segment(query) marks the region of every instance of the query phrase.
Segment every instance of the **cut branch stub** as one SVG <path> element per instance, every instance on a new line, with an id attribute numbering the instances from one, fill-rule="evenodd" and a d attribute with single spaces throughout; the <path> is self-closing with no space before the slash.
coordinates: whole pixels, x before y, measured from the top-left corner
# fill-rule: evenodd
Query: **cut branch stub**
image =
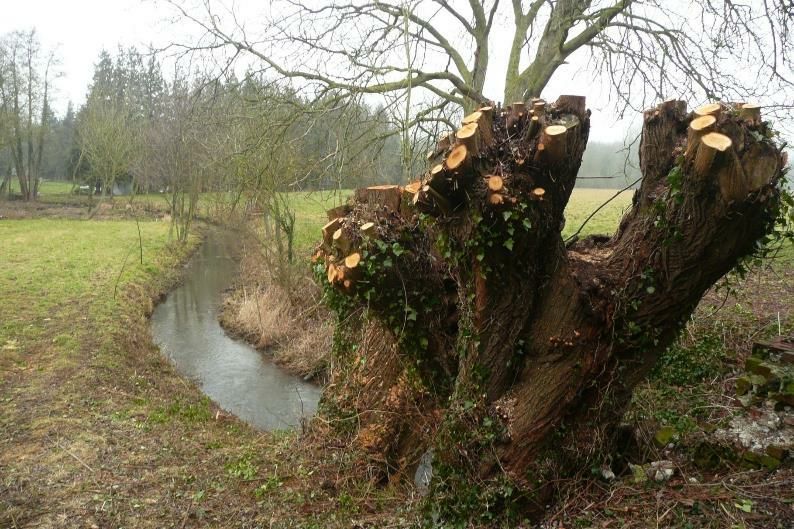
<path id="1" fill-rule="evenodd" d="M 491 107 L 485 107 L 470 114 L 463 118 L 462 124 L 462 128 L 468 125 L 476 124 L 478 128 L 478 134 L 483 145 L 489 146 L 493 144 L 492 121 Z"/>
<path id="2" fill-rule="evenodd" d="M 443 164 L 436 164 L 430 171 L 426 182 L 436 190 L 443 193 L 448 191 L 448 184 L 446 176 L 446 171 Z"/>
<path id="3" fill-rule="evenodd" d="M 480 138 L 479 125 L 476 123 L 470 123 L 465 125 L 458 130 L 456 134 L 457 142 L 461 145 L 465 145 L 469 154 L 475 156 L 479 154 L 480 150 Z"/>
<path id="4" fill-rule="evenodd" d="M 492 192 L 497 193 L 502 191 L 504 187 L 503 179 L 500 176 L 492 175 L 487 178 L 487 183 L 488 189 Z"/>
<path id="5" fill-rule="evenodd" d="M 460 174 L 466 171 L 470 165 L 470 160 L 468 148 L 465 145 L 461 144 L 455 146 L 450 153 L 445 161 L 445 164 L 448 170 Z"/>
<path id="6" fill-rule="evenodd" d="M 361 233 L 365 236 L 371 238 L 375 236 L 376 232 L 376 224 L 373 222 L 367 222 L 362 224 L 360 228 Z"/>
<path id="7" fill-rule="evenodd" d="M 341 227 L 341 218 L 336 218 L 326 223 L 322 228 L 323 241 L 327 248 L 330 249 L 332 245 L 333 241 L 333 235 L 335 231 Z"/>
<path id="8" fill-rule="evenodd" d="M 344 204 L 327 210 L 327 215 L 328 221 L 332 221 L 337 218 L 346 217 L 350 213 L 352 209 L 349 204 Z"/>
<path id="9" fill-rule="evenodd" d="M 716 157 L 718 153 L 723 153 L 732 147 L 732 141 L 729 137 L 717 132 L 711 132 L 702 137 L 698 146 L 693 165 L 693 169 L 696 175 L 702 179 L 707 177 L 714 163 Z"/>
<path id="10" fill-rule="evenodd" d="M 743 104 L 739 110 L 739 118 L 751 124 L 755 125 L 761 123 L 761 106 L 754 104 Z"/>
<path id="11" fill-rule="evenodd" d="M 695 109 L 694 113 L 698 116 L 703 116 L 712 115 L 717 118 L 719 118 L 722 109 L 722 105 L 719 103 L 710 103 L 701 106 Z"/>
<path id="12" fill-rule="evenodd" d="M 351 242 L 349 238 L 342 228 L 338 228 L 333 234 L 332 237 L 333 245 L 340 250 L 343 255 L 349 253 L 351 249 Z"/>
<path id="13" fill-rule="evenodd" d="M 440 193 L 428 185 L 422 187 L 422 192 L 426 195 L 430 197 L 435 204 L 441 211 L 443 215 L 448 215 L 450 211 L 450 204 L 449 200 Z"/>
<path id="14" fill-rule="evenodd" d="M 697 117 L 691 121 L 688 131 L 687 148 L 687 153 L 694 153 L 697 147 L 698 140 L 704 135 L 714 130 L 714 126 L 716 122 L 716 116 L 711 115 Z"/>
<path id="15" fill-rule="evenodd" d="M 373 206 L 382 206 L 387 207 L 395 212 L 399 212 L 400 208 L 401 196 L 400 187 L 396 185 L 383 185 L 357 189 L 355 192 L 355 201 L 359 203 L 366 204 Z"/>
<path id="16" fill-rule="evenodd" d="M 543 131 L 538 146 L 535 158 L 537 162 L 541 157 L 552 162 L 558 162 L 564 158 L 566 153 L 566 143 L 565 138 L 568 128 L 563 125 L 549 125 Z"/>

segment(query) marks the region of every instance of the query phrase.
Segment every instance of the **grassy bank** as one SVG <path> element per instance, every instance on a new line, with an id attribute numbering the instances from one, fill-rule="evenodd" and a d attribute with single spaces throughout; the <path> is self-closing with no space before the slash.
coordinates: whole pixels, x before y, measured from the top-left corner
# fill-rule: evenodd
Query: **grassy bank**
<path id="1" fill-rule="evenodd" d="M 0 222 L 0 470 L 0 527 L 218 527 L 291 526 L 291 512 L 308 504 L 301 526 L 312 526 L 312 519 L 349 519 L 357 510 L 327 517 L 337 506 L 335 478 L 323 489 L 307 484 L 328 479 L 315 465 L 307 465 L 294 448 L 296 433 L 261 434 L 216 409 L 191 383 L 181 378 L 151 342 L 147 318 L 155 300 L 175 282 L 190 250 L 169 244 L 166 223 L 140 223 L 144 257 L 141 265 L 138 231 L 135 222 L 32 219 Z M 337 472 L 343 470 L 344 456 L 333 461 Z"/>
<path id="2" fill-rule="evenodd" d="M 155 300 L 174 284 L 190 250 L 169 244 L 167 222 L 141 222 L 140 238 L 134 221 L 24 219 L 0 223 L 0 527 L 415 527 L 420 517 L 413 488 L 404 484 L 385 489 L 373 482 L 365 459 L 352 446 L 323 435 L 328 426 L 317 420 L 303 438 L 296 432 L 259 433 L 217 409 L 193 384 L 179 376 L 151 342 L 147 318 Z M 702 469 L 693 463 L 693 453 L 705 433 L 721 427 L 744 410 L 733 398 L 735 383 L 753 340 L 778 333 L 794 331 L 794 273 L 791 250 L 770 269 L 754 272 L 727 303 L 717 291 L 706 298 L 679 343 L 650 380 L 639 388 L 627 422 L 640 439 L 629 455 L 635 465 L 668 458 L 676 464 L 676 475 L 667 483 L 636 483 L 628 471 L 609 483 L 594 470 L 569 485 L 546 527 L 783 527 L 794 518 L 794 475 L 787 465 L 774 472 L 729 462 L 715 469 Z M 302 234 L 313 241 L 332 197 L 297 196 Z M 610 195 L 609 191 L 576 192 L 565 231 L 573 232 L 592 206 Z M 610 231 L 629 198 L 607 207 L 588 227 L 588 231 Z M 655 446 L 654 436 L 664 427 L 673 428 L 672 448 Z M 253 252 L 248 266 L 263 268 Z M 250 297 L 258 285 L 244 283 Z"/>

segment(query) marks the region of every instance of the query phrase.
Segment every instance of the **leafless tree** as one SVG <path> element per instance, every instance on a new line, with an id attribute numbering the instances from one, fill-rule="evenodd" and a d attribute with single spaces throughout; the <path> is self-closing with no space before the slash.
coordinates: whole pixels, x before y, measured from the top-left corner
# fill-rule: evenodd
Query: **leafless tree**
<path id="1" fill-rule="evenodd" d="M 49 117 L 51 113 L 50 102 L 50 92 L 51 82 L 54 75 L 55 57 L 53 53 L 45 54 L 34 31 L 12 32 L 0 39 L 0 125 L 4 130 L 0 132 L 0 138 L 4 137 L 11 151 L 14 168 L 19 182 L 21 194 L 25 200 L 34 200 L 38 194 L 39 176 L 48 130 Z"/>

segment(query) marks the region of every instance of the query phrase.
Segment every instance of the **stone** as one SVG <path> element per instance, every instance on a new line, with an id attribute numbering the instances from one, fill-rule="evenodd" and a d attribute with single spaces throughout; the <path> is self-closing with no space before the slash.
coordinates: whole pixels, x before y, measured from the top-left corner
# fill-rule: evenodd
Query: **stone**
<path id="1" fill-rule="evenodd" d="M 780 461 L 784 460 L 788 457 L 789 453 L 788 449 L 784 447 L 775 445 L 771 445 L 766 448 L 766 454 Z"/>
<path id="2" fill-rule="evenodd" d="M 668 460 L 652 462 L 646 469 L 646 474 L 648 478 L 658 482 L 668 481 L 674 474 L 675 470 L 673 462 Z"/>
<path id="3" fill-rule="evenodd" d="M 745 364 L 745 370 L 749 372 L 763 375 L 763 372 L 758 371 L 762 369 L 761 367 L 764 362 L 763 358 L 756 356 L 751 356 L 746 359 Z"/>
<path id="4" fill-rule="evenodd" d="M 737 396 L 744 396 L 752 389 L 753 385 L 748 375 L 743 375 L 738 377 L 735 384 Z"/>
<path id="5" fill-rule="evenodd" d="M 748 451 L 743 454 L 743 459 L 755 466 L 764 467 L 770 470 L 775 470 L 780 466 L 781 462 L 780 460 L 767 454 L 762 454 L 751 451 Z"/>
<path id="6" fill-rule="evenodd" d="M 648 476 L 645 470 L 642 465 L 636 465 L 629 463 L 629 467 L 632 473 L 634 483 L 644 483 L 648 481 Z"/>

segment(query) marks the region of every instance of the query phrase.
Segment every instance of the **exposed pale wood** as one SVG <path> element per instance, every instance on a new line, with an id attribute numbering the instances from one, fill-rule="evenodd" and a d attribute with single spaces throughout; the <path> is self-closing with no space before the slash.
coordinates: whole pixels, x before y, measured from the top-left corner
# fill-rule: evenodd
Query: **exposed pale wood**
<path id="1" fill-rule="evenodd" d="M 421 189 L 422 183 L 419 181 L 414 181 L 401 188 L 401 197 L 400 212 L 401 216 L 408 218 L 412 216 L 415 212 L 414 203 L 414 199 L 417 192 Z"/>
<path id="2" fill-rule="evenodd" d="M 470 155 L 475 156 L 480 152 L 480 145 L 481 141 L 479 129 L 479 125 L 476 123 L 469 123 L 460 128 L 456 133 L 457 142 L 461 145 L 465 145 Z"/>
<path id="3" fill-rule="evenodd" d="M 382 206 L 387 207 L 396 212 L 400 211 L 400 187 L 396 185 L 382 185 L 378 186 L 372 186 L 355 190 L 355 202 L 367 204 L 373 206 Z"/>
<path id="4" fill-rule="evenodd" d="M 698 177 L 704 178 L 708 175 L 711 168 L 718 153 L 723 153 L 732 147 L 732 141 L 729 137 L 717 132 L 711 132 L 701 137 L 693 163 L 693 170 Z"/>
<path id="5" fill-rule="evenodd" d="M 333 245 L 340 249 L 343 254 L 347 254 L 351 248 L 351 242 L 347 236 L 342 228 L 338 228 L 332 235 Z"/>
<path id="6" fill-rule="evenodd" d="M 557 162 L 563 159 L 566 153 L 566 145 L 565 140 L 568 129 L 563 125 L 551 125 L 546 127 L 541 134 L 535 158 L 537 161 L 542 157 L 551 162 Z"/>
<path id="7" fill-rule="evenodd" d="M 344 261 L 345 266 L 350 269 L 354 269 L 360 265 L 361 259 L 361 253 L 355 252 L 347 256 Z"/>
<path id="8" fill-rule="evenodd" d="M 482 112 L 478 111 L 476 111 L 464 117 L 461 123 L 464 125 L 471 123 L 478 123 L 482 116 Z"/>
<path id="9" fill-rule="evenodd" d="M 712 115 L 718 119 L 723 106 L 719 103 L 709 103 L 699 107 L 694 111 L 697 116 L 701 116 Z"/>
<path id="10" fill-rule="evenodd" d="M 545 195 L 545 189 L 540 187 L 537 187 L 532 190 L 532 194 L 533 198 L 538 200 L 542 200 Z"/>
<path id="11" fill-rule="evenodd" d="M 504 202 L 504 196 L 498 193 L 490 193 L 488 196 L 489 205 L 490 204 L 493 206 L 502 205 Z"/>
<path id="12" fill-rule="evenodd" d="M 327 278 L 329 283 L 333 285 L 337 278 L 337 268 L 335 264 L 331 263 L 329 263 L 327 270 Z"/>
<path id="13" fill-rule="evenodd" d="M 368 237 L 373 237 L 376 233 L 376 224 L 373 222 L 366 222 L 359 228 L 362 234 Z"/>
<path id="14" fill-rule="evenodd" d="M 454 147 L 448 156 L 445 162 L 447 169 L 454 172 L 462 172 L 469 168 L 470 160 L 468 149 L 466 146 L 461 144 Z"/>
<path id="15" fill-rule="evenodd" d="M 463 119 L 462 124 L 464 126 L 472 124 L 477 124 L 481 142 L 484 145 L 493 145 L 492 120 L 492 107 L 484 107 L 468 115 Z"/>
<path id="16" fill-rule="evenodd" d="M 438 164 L 431 168 L 428 176 L 427 183 L 433 187 L 437 190 L 442 192 L 448 187 L 446 183 L 446 171 L 443 164 Z"/>
<path id="17" fill-rule="evenodd" d="M 342 217 L 344 217 L 348 215 L 352 209 L 349 204 L 344 204 L 327 210 L 327 217 L 329 221 Z"/>
<path id="18" fill-rule="evenodd" d="M 697 146 L 699 139 L 706 134 L 713 131 L 716 121 L 716 117 L 712 115 L 706 115 L 697 117 L 691 121 L 688 129 L 687 148 L 686 153 L 693 153 Z"/>
<path id="19" fill-rule="evenodd" d="M 333 241 L 332 238 L 335 231 L 341 227 L 341 218 L 336 218 L 323 225 L 322 230 L 323 240 L 329 249 Z"/>
<path id="20" fill-rule="evenodd" d="M 534 116 L 541 118 L 545 115 L 546 102 L 541 99 L 534 102 L 532 108 L 532 112 Z"/>
<path id="21" fill-rule="evenodd" d="M 752 124 L 759 124 L 761 121 L 761 105 L 751 104 L 748 103 L 741 106 L 739 110 L 739 115 L 740 119 Z"/>
<path id="22" fill-rule="evenodd" d="M 487 178 L 487 185 L 490 191 L 495 192 L 500 192 L 504 187 L 503 180 L 500 176 L 492 175 Z"/>

